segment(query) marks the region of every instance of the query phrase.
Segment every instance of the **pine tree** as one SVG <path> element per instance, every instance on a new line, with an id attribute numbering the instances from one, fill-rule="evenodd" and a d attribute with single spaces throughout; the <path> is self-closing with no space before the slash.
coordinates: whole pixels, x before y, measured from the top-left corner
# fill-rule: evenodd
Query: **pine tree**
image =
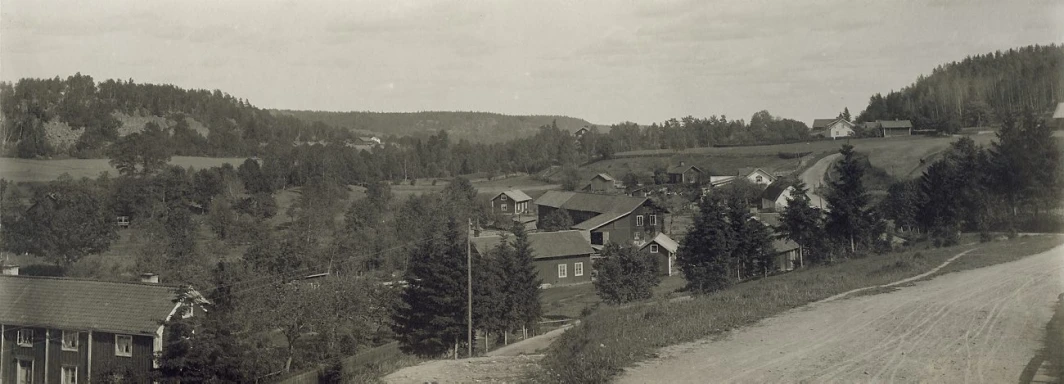
<path id="1" fill-rule="evenodd" d="M 466 253 L 464 225 L 460 225 L 453 219 L 446 224 L 446 229 L 436 228 L 425 237 L 411 254 L 408 268 L 405 275 L 408 285 L 401 295 L 401 303 L 394 316 L 394 328 L 402 351 L 422 357 L 433 357 L 443 355 L 466 339 Z"/>
<path id="2" fill-rule="evenodd" d="M 699 204 L 700 211 L 693 224 L 692 230 L 685 235 L 681 242 L 678 252 L 677 261 L 687 280 L 687 289 L 697 293 L 707 293 L 727 287 L 731 282 L 728 272 L 728 263 L 734 243 L 730 228 L 727 222 L 726 213 L 723 202 L 711 196 L 702 200 Z"/>
<path id="3" fill-rule="evenodd" d="M 799 179 L 793 184 L 793 188 L 787 200 L 787 207 L 780 213 L 779 224 L 775 229 L 782 237 L 792 240 L 799 245 L 799 263 L 804 267 L 804 260 L 809 257 L 806 250 L 812 249 L 823 235 L 823 222 L 820 210 L 812 206 L 808 194 L 808 189 L 804 182 Z M 818 260 L 812 257 L 811 262 Z"/>
<path id="4" fill-rule="evenodd" d="M 856 244 L 866 232 L 869 223 L 865 215 L 865 210 L 868 200 L 862 181 L 864 170 L 858 160 L 852 145 L 845 144 L 840 151 L 843 157 L 834 168 L 837 175 L 836 179 L 829 182 L 829 188 L 826 199 L 828 209 L 826 227 L 828 233 L 850 243 L 851 252 L 856 252 Z"/>
<path id="5" fill-rule="evenodd" d="M 610 243 L 603 249 L 603 260 L 597 265 L 598 277 L 594 284 L 597 294 L 605 303 L 613 305 L 652 298 L 653 293 L 652 289 L 660 283 L 661 278 L 658 272 L 658 264 L 655 259 L 630 246 L 623 247 L 615 243 Z"/>

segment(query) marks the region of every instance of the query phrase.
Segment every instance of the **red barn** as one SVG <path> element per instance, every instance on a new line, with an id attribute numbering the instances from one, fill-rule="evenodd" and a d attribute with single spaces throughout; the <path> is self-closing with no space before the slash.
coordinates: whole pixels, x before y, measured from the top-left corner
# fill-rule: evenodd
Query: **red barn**
<path id="1" fill-rule="evenodd" d="M 586 283 L 591 282 L 591 255 L 594 251 L 578 230 L 532 233 L 528 234 L 533 254 L 533 261 L 539 277 L 545 285 L 568 285 Z M 474 251 L 483 256 L 499 245 L 502 240 L 501 236 L 475 237 L 470 239 Z M 510 235 L 509 242 L 514 239 Z"/>

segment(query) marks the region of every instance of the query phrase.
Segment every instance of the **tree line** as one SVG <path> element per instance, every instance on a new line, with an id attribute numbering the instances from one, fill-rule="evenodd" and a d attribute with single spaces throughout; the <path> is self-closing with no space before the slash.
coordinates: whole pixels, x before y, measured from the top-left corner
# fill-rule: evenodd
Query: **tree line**
<path id="1" fill-rule="evenodd" d="M 912 85 L 886 95 L 876 94 L 871 97 L 865 110 L 859 114 L 857 120 L 861 122 L 880 120 L 910 119 L 916 128 L 933 129 L 945 133 L 955 133 L 962 127 L 1001 125 L 1008 115 L 1027 109 L 1035 111 L 1039 114 L 1051 114 L 1057 102 L 1064 99 L 1064 77 L 1059 70 L 1064 63 L 1064 47 L 1051 44 L 1046 46 L 1036 45 L 968 57 L 958 62 L 952 62 L 935 68 L 930 75 L 919 77 Z"/>

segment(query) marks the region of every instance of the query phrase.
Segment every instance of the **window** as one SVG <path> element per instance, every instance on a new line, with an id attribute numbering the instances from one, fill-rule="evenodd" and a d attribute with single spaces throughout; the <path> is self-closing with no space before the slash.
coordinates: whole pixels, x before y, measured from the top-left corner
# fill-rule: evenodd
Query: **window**
<path id="1" fill-rule="evenodd" d="M 17 333 L 17 344 L 20 346 L 28 347 L 32 346 L 33 342 L 34 330 L 30 329 L 20 329 Z"/>
<path id="2" fill-rule="evenodd" d="M 653 253 L 658 253 L 659 249 L 657 244 L 651 244 L 650 247 L 650 252 Z"/>
<path id="3" fill-rule="evenodd" d="M 501 203 L 500 204 L 500 208 L 505 211 L 508 207 L 507 203 L 503 202 Z"/>
<path id="4" fill-rule="evenodd" d="M 63 331 L 62 334 L 62 350 L 67 351 L 77 351 L 79 346 L 79 332 Z"/>
<path id="5" fill-rule="evenodd" d="M 563 278 L 567 277 L 567 265 L 565 264 L 559 264 L 558 267 L 558 276 L 559 278 Z"/>
<path id="6" fill-rule="evenodd" d="M 757 176 L 756 179 L 756 183 L 762 183 L 763 181 L 763 177 L 761 176 Z"/>
<path id="7" fill-rule="evenodd" d="M 76 366 L 63 366 L 61 374 L 61 384 L 78 384 L 78 374 Z"/>
<path id="8" fill-rule="evenodd" d="M 657 224 L 657 216 L 653 214 L 651 215 L 649 215 L 649 224 L 652 226 L 656 226 Z"/>
<path id="9" fill-rule="evenodd" d="M 115 352 L 116 356 L 128 357 L 132 357 L 132 336 L 128 335 L 115 335 Z"/>
<path id="10" fill-rule="evenodd" d="M 574 276 L 582 276 L 583 274 L 583 263 L 581 262 L 576 262 L 574 265 Z"/>
<path id="11" fill-rule="evenodd" d="M 643 215 L 637 215 L 636 218 L 636 226 L 639 227 L 643 226 Z"/>
<path id="12" fill-rule="evenodd" d="M 636 242 L 641 242 L 643 239 L 643 233 L 638 231 L 633 233 L 634 235 L 634 239 L 632 239 Z"/>

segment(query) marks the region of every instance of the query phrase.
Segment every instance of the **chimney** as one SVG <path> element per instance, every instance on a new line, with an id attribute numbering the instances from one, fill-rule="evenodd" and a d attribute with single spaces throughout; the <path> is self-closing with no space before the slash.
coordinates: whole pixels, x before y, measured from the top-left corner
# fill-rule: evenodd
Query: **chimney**
<path id="1" fill-rule="evenodd" d="M 159 278 L 158 274 L 152 273 L 142 273 L 140 276 L 140 281 L 143 283 L 159 284 Z"/>
<path id="2" fill-rule="evenodd" d="M 13 265 L 3 264 L 0 268 L 1 270 L 2 268 L 2 275 L 13 276 L 18 276 L 19 274 L 19 266 L 17 265 Z"/>
<path id="3" fill-rule="evenodd" d="M 685 165 L 685 162 L 684 161 L 680 161 L 679 164 L 681 167 Z"/>

